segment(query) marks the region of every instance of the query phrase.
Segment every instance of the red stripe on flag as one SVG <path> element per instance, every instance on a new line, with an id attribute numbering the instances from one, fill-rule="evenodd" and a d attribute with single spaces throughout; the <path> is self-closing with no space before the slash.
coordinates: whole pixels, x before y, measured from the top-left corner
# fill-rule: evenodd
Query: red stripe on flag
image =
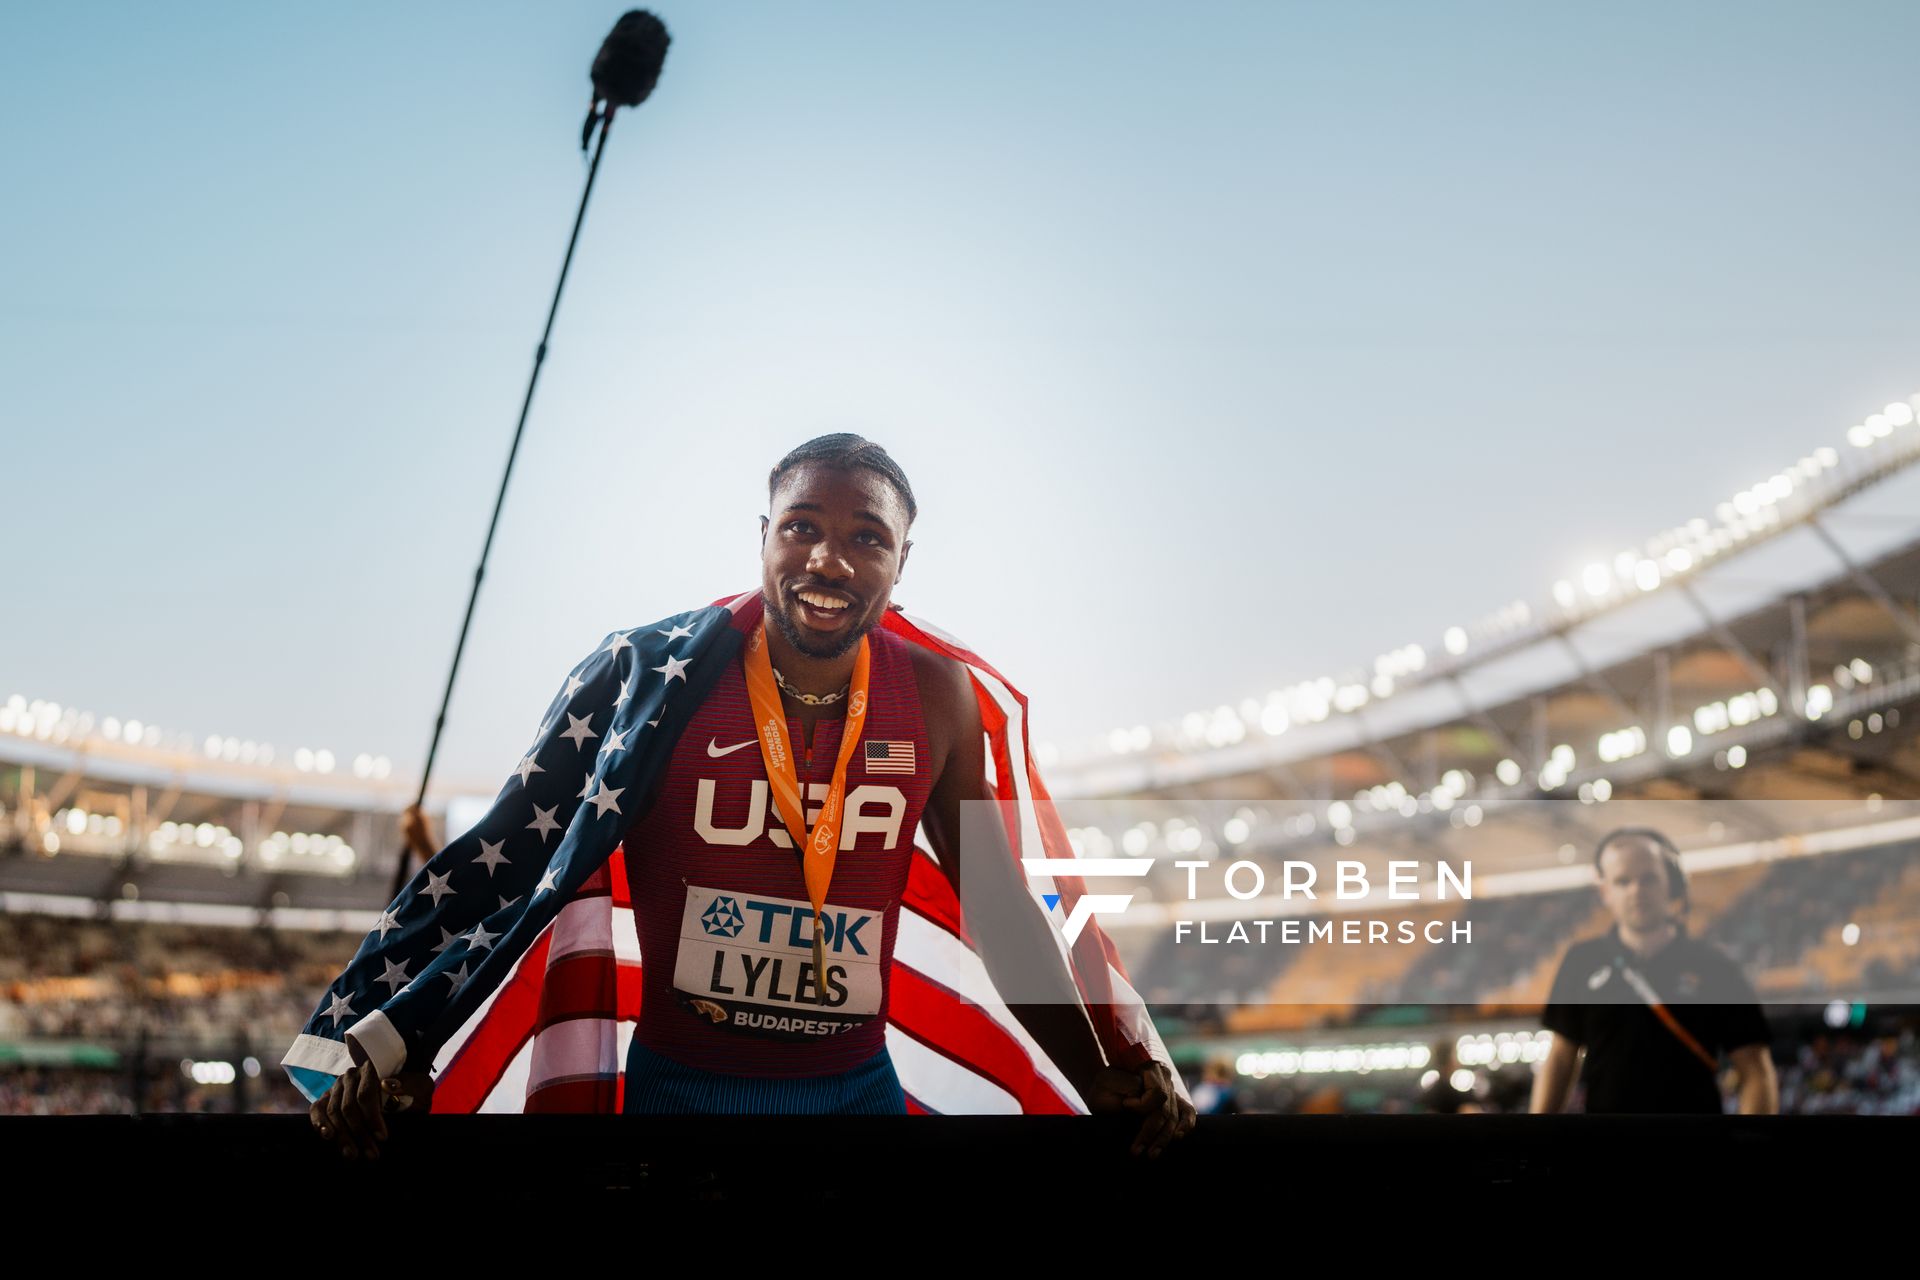
<path id="1" fill-rule="evenodd" d="M 612 1113 L 617 1111 L 622 1092 L 618 1078 L 596 1078 L 558 1082 L 535 1088 L 527 1099 L 524 1110 L 526 1114 L 583 1113 Z"/>
<path id="2" fill-rule="evenodd" d="M 520 1049 L 531 1036 L 546 974 L 551 929 L 543 932 L 529 948 L 512 976 L 502 984 L 489 1010 L 455 1056 L 437 1076 L 431 1110 L 436 1113 L 472 1113 L 477 1111 Z"/>
<path id="3" fill-rule="evenodd" d="M 629 882 L 624 864 L 624 844 L 617 845 L 602 869 L 607 877 L 615 907 L 632 907 Z"/>
<path id="4" fill-rule="evenodd" d="M 889 995 L 889 1022 L 922 1043 L 995 1084 L 1017 1100 L 1026 1114 L 1077 1114 L 1076 1110 L 1037 1069 L 1022 1043 L 979 1007 L 902 963 L 894 963 Z"/>
<path id="5" fill-rule="evenodd" d="M 926 851 L 916 846 L 903 899 L 903 905 L 972 947 L 962 924 L 960 908 L 951 883 Z"/>
<path id="6" fill-rule="evenodd" d="M 557 1023 L 584 1017 L 636 1020 L 639 1014 L 638 964 L 632 964 L 636 981 L 623 982 L 612 957 L 597 953 L 578 953 L 562 958 L 548 968 L 544 994 L 539 1007 L 537 1030 L 543 1030 Z"/>

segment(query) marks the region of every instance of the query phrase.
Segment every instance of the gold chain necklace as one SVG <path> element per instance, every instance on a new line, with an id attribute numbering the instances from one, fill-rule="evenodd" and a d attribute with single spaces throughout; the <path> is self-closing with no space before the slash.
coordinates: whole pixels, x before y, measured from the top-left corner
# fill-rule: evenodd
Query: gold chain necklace
<path id="1" fill-rule="evenodd" d="M 789 686 L 777 668 L 772 668 L 775 681 L 786 694 L 808 705 L 826 705 L 836 702 L 845 696 L 850 688 L 851 682 L 835 694 L 819 695 L 797 690 Z"/>

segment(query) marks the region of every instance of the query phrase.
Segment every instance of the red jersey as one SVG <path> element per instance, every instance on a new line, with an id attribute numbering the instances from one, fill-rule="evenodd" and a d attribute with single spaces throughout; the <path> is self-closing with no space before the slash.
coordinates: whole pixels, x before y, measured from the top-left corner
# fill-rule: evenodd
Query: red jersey
<path id="1" fill-rule="evenodd" d="M 727 667 L 682 734 L 653 804 L 627 831 L 625 859 L 642 956 L 643 992 L 635 1042 L 689 1067 L 744 1076 L 806 1076 L 846 1071 L 884 1049 L 892 952 L 920 816 L 934 778 L 909 642 L 878 626 L 870 632 L 869 705 L 860 742 L 848 763 L 840 849 L 822 913 L 828 990 L 822 999 L 813 972 L 813 916 L 799 856 L 772 800 L 745 681 L 744 652 Z M 810 828 L 830 787 L 845 719 L 816 722 L 809 748 L 799 719 L 787 720 Z"/>

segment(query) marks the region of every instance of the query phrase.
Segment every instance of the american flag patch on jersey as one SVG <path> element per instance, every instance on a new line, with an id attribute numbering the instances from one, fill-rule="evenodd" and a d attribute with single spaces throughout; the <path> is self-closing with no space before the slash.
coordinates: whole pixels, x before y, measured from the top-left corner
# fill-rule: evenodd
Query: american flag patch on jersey
<path id="1" fill-rule="evenodd" d="M 915 754 L 913 741 L 868 740 L 864 744 L 864 758 L 867 770 L 870 774 L 912 774 L 915 770 Z"/>

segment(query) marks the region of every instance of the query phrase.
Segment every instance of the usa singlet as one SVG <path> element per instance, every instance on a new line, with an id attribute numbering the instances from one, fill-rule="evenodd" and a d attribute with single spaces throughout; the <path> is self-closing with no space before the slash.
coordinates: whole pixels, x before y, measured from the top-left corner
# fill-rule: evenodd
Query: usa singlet
<path id="1" fill-rule="evenodd" d="M 769 1097 L 783 1096 L 775 1079 L 851 1074 L 841 1083 L 869 1096 L 869 1077 L 884 1066 L 890 963 L 919 820 L 933 780 L 928 741 L 908 642 L 878 627 L 870 632 L 869 704 L 860 743 L 848 765 L 840 849 L 821 918 L 827 971 L 824 998 L 814 978 L 813 917 L 800 860 L 771 796 L 749 700 L 742 655 L 727 666 L 682 733 L 655 799 L 626 835 L 626 865 L 641 948 L 642 998 L 629 1075 L 648 1069 L 650 1080 L 680 1069 L 767 1080 Z M 799 719 L 787 717 L 810 827 L 830 786 L 845 721 L 819 720 L 809 748 Z"/>

